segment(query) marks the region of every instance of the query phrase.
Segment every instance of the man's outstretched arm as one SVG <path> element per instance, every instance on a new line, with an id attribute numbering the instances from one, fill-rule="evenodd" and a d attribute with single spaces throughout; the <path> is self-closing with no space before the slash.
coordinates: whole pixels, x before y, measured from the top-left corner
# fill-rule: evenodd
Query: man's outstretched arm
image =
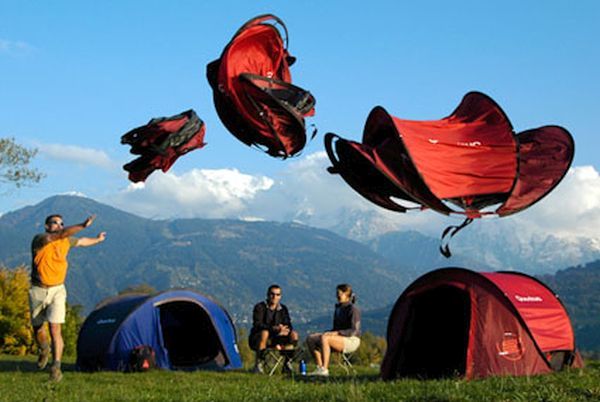
<path id="1" fill-rule="evenodd" d="M 64 238 L 70 237 L 74 235 L 84 229 L 88 227 L 92 224 L 96 217 L 96 214 L 90 216 L 83 222 L 79 224 L 66 227 L 59 231 L 48 234 L 47 239 L 50 241 L 52 241 Z"/>
<path id="2" fill-rule="evenodd" d="M 76 244 L 75 242 L 75 247 L 85 247 L 92 246 L 104 241 L 106 236 L 106 232 L 101 232 L 97 237 L 93 238 L 84 237 L 78 238 Z"/>

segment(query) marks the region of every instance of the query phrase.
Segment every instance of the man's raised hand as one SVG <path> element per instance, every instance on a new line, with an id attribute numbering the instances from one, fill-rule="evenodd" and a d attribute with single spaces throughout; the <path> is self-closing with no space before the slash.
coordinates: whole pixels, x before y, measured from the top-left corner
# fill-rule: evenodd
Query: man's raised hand
<path id="1" fill-rule="evenodd" d="M 95 220 L 96 216 L 95 214 L 92 214 L 84 221 L 83 226 L 85 228 L 89 227 L 93 222 Z"/>

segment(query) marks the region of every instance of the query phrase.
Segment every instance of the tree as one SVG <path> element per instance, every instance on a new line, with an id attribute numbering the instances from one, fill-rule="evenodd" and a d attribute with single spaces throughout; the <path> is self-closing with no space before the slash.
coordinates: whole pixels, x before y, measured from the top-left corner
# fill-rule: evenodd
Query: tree
<path id="1" fill-rule="evenodd" d="M 254 352 L 250 349 L 248 341 L 248 331 L 244 328 L 239 328 L 237 332 L 237 342 L 239 353 L 245 368 L 249 368 L 254 361 Z"/>
<path id="2" fill-rule="evenodd" d="M 375 335 L 370 332 L 365 332 L 361 337 L 361 343 L 359 348 L 353 357 L 361 365 L 380 364 L 385 354 L 386 346 L 386 340 L 383 338 Z"/>
<path id="3" fill-rule="evenodd" d="M 81 314 L 83 307 L 80 305 L 71 305 L 67 304 L 65 323 L 62 327 L 62 335 L 64 343 L 64 356 L 75 356 L 76 354 L 77 340 L 79 332 L 84 321 Z"/>
<path id="4" fill-rule="evenodd" d="M 11 270 L 0 265 L 0 353 L 18 355 L 36 352 L 36 347 L 31 326 L 28 296 L 30 285 L 29 279 L 30 275 L 29 271 L 24 265 Z M 78 333 L 83 321 L 81 314 L 81 306 L 71 306 L 67 304 L 66 321 L 62 328 L 63 339 L 65 348 L 63 354 L 70 356 L 75 354 Z M 43 327 L 48 331 L 47 324 Z"/>
<path id="5" fill-rule="evenodd" d="M 29 278 L 29 274 L 26 267 L 22 266 L 12 270 L 5 267 L 0 267 L 0 352 L 9 354 L 24 355 L 30 351 L 33 343 L 33 335 L 30 326 L 30 317 L 28 301 Z"/>
<path id="6" fill-rule="evenodd" d="M 0 183 L 12 183 L 18 188 L 30 183 L 37 183 L 45 176 L 36 169 L 29 167 L 31 160 L 37 153 L 37 149 L 30 149 L 17 144 L 13 138 L 0 138 Z"/>

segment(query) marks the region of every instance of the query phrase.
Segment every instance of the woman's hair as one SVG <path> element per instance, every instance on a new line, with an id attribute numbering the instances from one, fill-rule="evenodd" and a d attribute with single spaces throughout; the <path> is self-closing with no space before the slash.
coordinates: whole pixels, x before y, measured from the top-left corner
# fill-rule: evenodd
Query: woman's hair
<path id="1" fill-rule="evenodd" d="M 349 284 L 343 283 L 345 284 L 341 284 L 337 285 L 336 290 L 340 291 L 348 296 L 350 301 L 354 304 L 356 301 L 356 296 L 352 290 L 352 286 Z"/>

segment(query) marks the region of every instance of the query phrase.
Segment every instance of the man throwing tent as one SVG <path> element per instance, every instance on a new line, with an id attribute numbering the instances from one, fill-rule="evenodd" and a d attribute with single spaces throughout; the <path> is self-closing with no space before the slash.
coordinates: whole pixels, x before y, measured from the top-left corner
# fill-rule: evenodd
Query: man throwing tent
<path id="1" fill-rule="evenodd" d="M 297 332 L 293 330 L 289 313 L 287 307 L 280 303 L 282 295 L 281 286 L 273 284 L 268 288 L 266 300 L 260 302 L 254 306 L 253 313 L 253 325 L 249 337 L 249 347 L 256 352 L 256 359 L 254 371 L 258 373 L 264 373 L 264 359 L 267 346 L 273 347 L 280 350 L 286 345 L 296 345 L 298 340 L 298 336 Z M 291 372 L 290 362 L 287 355 L 284 365 L 284 370 Z"/>
<path id="2" fill-rule="evenodd" d="M 40 350 L 38 361 L 38 367 L 43 370 L 48 363 L 50 348 L 43 326 L 44 322 L 49 322 L 52 345 L 53 362 L 50 372 L 50 380 L 57 382 L 62 379 L 61 362 L 64 344 L 62 339 L 61 326 L 65 321 L 66 309 L 66 290 L 64 284 L 68 268 L 67 256 L 71 247 L 85 247 L 97 244 L 105 240 L 105 232 L 101 232 L 96 238 L 81 237 L 77 238 L 73 236 L 93 223 L 95 215 L 90 216 L 81 224 L 65 227 L 61 215 L 54 214 L 47 217 L 45 221 L 45 233 L 38 234 L 33 238 L 31 246 L 32 256 L 31 285 L 29 296 L 32 324 L 36 341 Z"/>

